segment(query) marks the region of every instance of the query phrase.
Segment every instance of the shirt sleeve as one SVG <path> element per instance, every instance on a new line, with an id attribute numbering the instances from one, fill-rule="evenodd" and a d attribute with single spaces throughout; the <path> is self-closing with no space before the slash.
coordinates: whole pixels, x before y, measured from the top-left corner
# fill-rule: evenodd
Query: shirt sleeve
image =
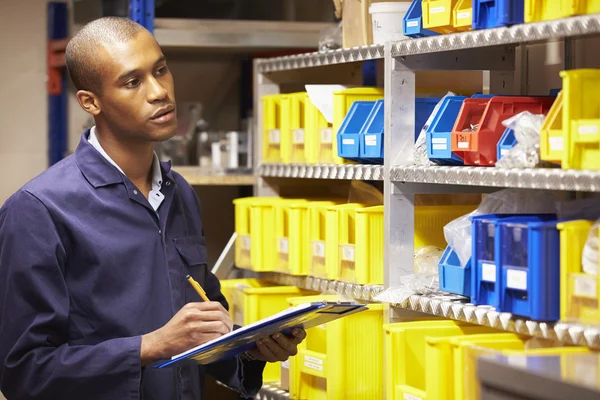
<path id="1" fill-rule="evenodd" d="M 69 294 L 66 282 L 66 252 L 52 216 L 44 204 L 30 192 L 20 191 L 11 198 L 0 211 L 0 281 L 0 377 L 0 389 L 8 399 L 35 400 L 56 399 L 68 400 L 83 399 L 139 399 L 141 375 L 140 337 L 121 338 L 110 340 L 94 345 L 70 345 L 68 341 Z"/>

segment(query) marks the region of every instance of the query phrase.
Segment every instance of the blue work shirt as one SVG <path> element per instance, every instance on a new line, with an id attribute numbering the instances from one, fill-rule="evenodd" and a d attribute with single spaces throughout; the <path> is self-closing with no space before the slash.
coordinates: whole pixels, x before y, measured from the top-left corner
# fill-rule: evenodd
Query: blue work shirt
<path id="1" fill-rule="evenodd" d="M 44 172 L 13 195 L 0 210 L 0 379 L 0 389 L 9 400 L 41 399 L 64 400 L 94 399 L 201 400 L 205 372 L 246 396 L 253 396 L 261 388 L 264 363 L 233 358 L 205 366 L 195 365 L 159 370 L 141 366 L 140 348 L 142 335 L 164 326 L 186 303 L 202 300 L 185 278 L 189 273 L 203 286 L 211 300 L 219 301 L 227 308 L 218 280 L 207 268 L 205 243 L 198 199 L 190 185 L 166 163 L 161 163 L 163 177 L 161 191 L 166 198 L 156 212 L 141 192 L 88 142 L 89 131 L 85 131 L 75 153 Z"/>

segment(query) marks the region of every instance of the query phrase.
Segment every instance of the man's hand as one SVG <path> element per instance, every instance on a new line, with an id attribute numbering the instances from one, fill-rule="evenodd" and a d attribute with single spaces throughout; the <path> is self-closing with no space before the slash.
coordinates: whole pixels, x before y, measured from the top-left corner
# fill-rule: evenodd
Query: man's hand
<path id="1" fill-rule="evenodd" d="M 288 337 L 282 333 L 277 333 L 269 337 L 260 340 L 256 342 L 258 348 L 248 351 L 248 354 L 258 360 L 270 362 L 286 361 L 291 356 L 295 356 L 297 353 L 297 347 L 306 337 L 306 333 L 303 329 L 297 328 L 292 331 L 292 337 Z"/>
<path id="2" fill-rule="evenodd" d="M 232 331 L 233 323 L 228 312 L 219 302 L 204 302 L 200 303 L 188 303 L 163 327 L 142 337 L 141 349 L 142 366 L 158 360 L 166 359 L 209 341 Z"/>

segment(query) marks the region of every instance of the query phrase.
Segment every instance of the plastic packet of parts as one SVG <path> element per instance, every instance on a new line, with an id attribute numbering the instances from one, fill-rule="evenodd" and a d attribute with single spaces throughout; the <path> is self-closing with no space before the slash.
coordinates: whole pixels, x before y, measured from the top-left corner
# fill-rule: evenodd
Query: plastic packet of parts
<path id="1" fill-rule="evenodd" d="M 597 220 L 591 227 L 583 250 L 582 257 L 582 268 L 585 273 L 593 275 L 598 275 L 598 258 L 599 236 L 598 228 L 600 227 L 600 220 Z"/>
<path id="2" fill-rule="evenodd" d="M 414 145 L 412 155 L 413 160 L 407 160 L 407 165 L 413 164 L 419 166 L 431 166 L 436 164 L 430 160 L 427 155 L 427 151 L 426 132 L 433 120 L 438 111 L 440 106 L 445 98 L 448 96 L 455 96 L 454 92 L 448 92 L 436 105 L 433 111 L 430 115 L 426 123 L 421 130 L 417 139 Z"/>
<path id="3" fill-rule="evenodd" d="M 337 49 L 342 48 L 342 21 L 336 25 L 326 28 L 320 31 L 319 38 L 318 47 L 320 52 L 323 52 Z"/>
<path id="4" fill-rule="evenodd" d="M 490 194 L 484 199 L 476 210 L 470 213 L 460 217 L 450 222 L 444 226 L 444 235 L 448 244 L 457 254 L 459 258 L 461 266 L 465 266 L 471 257 L 472 247 L 472 234 L 470 217 L 477 215 L 488 214 L 533 214 L 556 213 L 556 196 L 553 192 L 536 190 L 510 189 L 506 189 Z"/>
<path id="5" fill-rule="evenodd" d="M 376 296 L 374 300 L 387 303 L 396 304 L 403 304 L 411 295 L 425 295 L 429 296 L 442 295 L 445 293 L 439 290 L 438 265 L 444 250 L 433 246 L 428 246 L 420 249 L 414 254 L 414 265 L 416 273 L 400 277 L 400 285 L 388 288 Z"/>
<path id="6" fill-rule="evenodd" d="M 540 133 L 545 117 L 544 115 L 536 115 L 526 111 L 514 116 L 502 122 L 504 126 L 513 130 L 517 142 L 501 159 L 496 162 L 496 167 L 508 169 L 515 168 L 532 168 L 540 165 Z"/>

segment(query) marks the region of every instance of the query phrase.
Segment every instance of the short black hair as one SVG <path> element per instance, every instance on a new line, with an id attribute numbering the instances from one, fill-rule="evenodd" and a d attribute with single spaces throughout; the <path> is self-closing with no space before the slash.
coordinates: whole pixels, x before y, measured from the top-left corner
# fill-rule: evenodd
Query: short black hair
<path id="1" fill-rule="evenodd" d="M 96 94 L 100 94 L 102 90 L 100 76 L 100 71 L 101 67 L 97 62 L 97 54 L 99 47 L 105 44 L 126 42 L 130 40 L 138 34 L 146 29 L 139 24 L 127 18 L 113 17 L 104 17 L 86 24 L 69 42 L 66 49 L 66 63 L 69 74 L 77 90 L 83 90 L 90 91 Z"/>

